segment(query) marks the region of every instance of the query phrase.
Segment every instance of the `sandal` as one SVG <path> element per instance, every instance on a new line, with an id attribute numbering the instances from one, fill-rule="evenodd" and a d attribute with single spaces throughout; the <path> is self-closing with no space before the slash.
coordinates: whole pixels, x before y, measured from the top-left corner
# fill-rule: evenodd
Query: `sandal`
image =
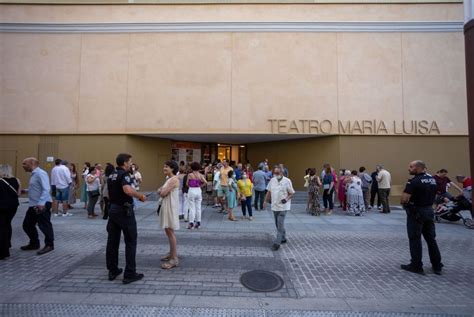
<path id="1" fill-rule="evenodd" d="M 161 261 L 169 261 L 171 259 L 170 254 L 167 254 L 161 257 L 160 258 Z"/>
<path id="2" fill-rule="evenodd" d="M 170 269 L 176 267 L 178 267 L 179 263 L 178 259 L 170 259 L 169 261 L 161 264 L 161 268 L 164 269 Z"/>

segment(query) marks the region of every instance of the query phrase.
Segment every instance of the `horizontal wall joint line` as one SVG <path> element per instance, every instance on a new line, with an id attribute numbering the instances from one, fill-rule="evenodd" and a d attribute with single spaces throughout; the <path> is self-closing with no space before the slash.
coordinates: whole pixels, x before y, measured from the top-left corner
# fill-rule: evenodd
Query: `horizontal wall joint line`
<path id="1" fill-rule="evenodd" d="M 172 23 L 0 23 L 0 32 L 5 33 L 171 33 L 175 32 L 179 33 L 206 32 L 463 32 L 463 21 L 403 21 L 381 22 L 375 21 L 369 22 L 360 21 L 356 22 L 194 22 Z"/>

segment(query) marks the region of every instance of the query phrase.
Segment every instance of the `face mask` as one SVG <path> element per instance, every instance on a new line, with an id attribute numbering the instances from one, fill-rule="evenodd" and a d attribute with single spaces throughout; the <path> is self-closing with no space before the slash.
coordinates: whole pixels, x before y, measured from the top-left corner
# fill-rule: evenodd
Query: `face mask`
<path id="1" fill-rule="evenodd" d="M 284 177 L 282 175 L 278 175 L 275 177 L 279 180 L 280 180 Z"/>

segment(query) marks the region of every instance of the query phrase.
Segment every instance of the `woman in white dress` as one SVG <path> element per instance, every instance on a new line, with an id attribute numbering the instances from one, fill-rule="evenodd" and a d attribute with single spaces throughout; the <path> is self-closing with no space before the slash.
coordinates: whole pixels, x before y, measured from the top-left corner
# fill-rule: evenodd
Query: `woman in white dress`
<path id="1" fill-rule="evenodd" d="M 358 175 L 357 171 L 353 170 L 350 177 L 347 182 L 347 199 L 348 211 L 350 215 L 361 216 L 362 212 L 365 212 L 365 206 L 363 194 L 361 184 L 362 186 L 362 182 Z"/>
<path id="2" fill-rule="evenodd" d="M 163 170 L 166 180 L 164 185 L 158 189 L 158 193 L 162 200 L 161 204 L 160 215 L 159 214 L 160 220 L 161 228 L 164 229 L 169 241 L 170 249 L 169 253 L 160 259 L 165 262 L 161 264 L 161 268 L 166 269 L 170 269 L 178 266 L 179 262 L 177 254 L 177 246 L 176 237 L 174 231 L 175 230 L 179 229 L 179 179 L 177 175 L 179 168 L 177 163 L 173 161 L 167 161 L 164 165 Z"/>

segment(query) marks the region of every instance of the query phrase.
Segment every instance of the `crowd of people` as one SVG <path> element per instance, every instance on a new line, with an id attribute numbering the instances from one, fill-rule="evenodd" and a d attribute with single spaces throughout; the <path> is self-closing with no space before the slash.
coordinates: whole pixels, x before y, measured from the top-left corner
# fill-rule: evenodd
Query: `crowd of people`
<path id="1" fill-rule="evenodd" d="M 41 167 L 37 158 L 26 158 L 22 164 L 25 171 L 31 173 L 28 189 L 23 189 L 18 179 L 13 176 L 11 166 L 0 164 L 0 260 L 10 256 L 12 230 L 11 223 L 19 204 L 18 196 L 28 192 L 29 204 L 23 223 L 23 228 L 30 242 L 20 248 L 24 250 L 39 250 L 36 254 L 41 255 L 54 250 L 54 233 L 50 215 L 71 217 L 77 191 L 81 187 L 81 198 L 90 220 L 98 216 L 94 209 L 99 201 L 103 219 L 108 219 L 107 228 L 108 235 L 106 258 L 111 281 L 124 271 L 118 267 L 118 251 L 121 233 L 124 233 L 126 248 L 126 264 L 123 283 L 130 283 L 143 278 L 143 274 L 136 273 L 135 260 L 137 233 L 134 209 L 138 201 L 147 201 L 146 195 L 139 193 L 142 176 L 129 154 L 120 153 L 116 159 L 116 166 L 107 162 L 104 170 L 100 164 L 85 163 L 81 173 L 77 172 L 75 165 L 57 158 L 49 176 Z M 282 164 L 275 165 L 270 169 L 267 159 L 259 163 L 255 172 L 250 164 L 238 164 L 224 160 L 203 166 L 197 162 L 188 164 L 184 162 L 166 161 L 163 167 L 165 182 L 157 191 L 159 197 L 158 210 L 160 225 L 169 240 L 169 252 L 161 257 L 163 270 L 179 266 L 176 237 L 174 231 L 180 228 L 180 221 L 186 222 L 189 230 L 201 228 L 203 195 L 207 196 L 206 201 L 220 213 L 226 213 L 228 221 L 237 221 L 234 210 L 240 205 L 243 220 L 254 220 L 254 210 L 265 210 L 268 203 L 273 214 L 277 233 L 271 247 L 275 252 L 282 244 L 287 243 L 285 224 L 286 215 L 291 209 L 291 201 L 295 193 L 292 182 L 288 177 L 289 170 Z M 350 215 L 359 216 L 376 207 L 381 213 L 390 213 L 389 199 L 391 187 L 391 174 L 381 165 L 377 165 L 375 171 L 369 174 L 364 166 L 356 170 L 341 169 L 338 173 L 330 164 L 325 163 L 320 173 L 314 168 L 308 168 L 303 179 L 308 192 L 307 211 L 318 217 L 324 207 L 324 215 L 332 215 L 336 197 L 341 209 Z M 439 170 L 434 177 L 427 173 L 425 164 L 419 160 L 410 163 L 410 173 L 416 176 L 406 186 L 402 199 L 408 215 L 410 204 L 427 214 L 426 223 L 433 234 L 429 241 L 434 249 L 434 227 L 428 218 L 432 210 L 429 186 L 433 185 L 433 202 L 440 205 L 460 198 L 451 196 L 448 190 L 451 186 L 459 191 L 460 195 L 471 203 L 472 182 L 470 178 L 460 175 L 456 177 L 462 188 L 450 180 L 445 169 Z M 45 235 L 44 248 L 40 250 L 40 244 L 36 225 Z M 417 200 L 410 196 L 422 196 L 424 190 L 429 194 L 426 199 L 421 199 L 425 204 L 417 205 Z M 411 246 L 416 254 L 419 250 L 417 237 Z M 418 223 L 413 219 L 412 230 L 417 230 Z M 442 265 L 439 258 L 436 263 L 440 272 Z M 416 190 L 423 187 L 422 194 Z"/>
<path id="2" fill-rule="evenodd" d="M 92 165 L 88 162 L 84 163 L 81 174 L 77 172 L 77 168 L 75 164 L 58 158 L 54 161 L 55 165 L 51 171 L 51 178 L 52 214 L 55 216 L 73 216 L 70 210 L 74 208 L 73 204 L 77 201 L 78 191 L 80 191 L 80 200 L 84 205 L 84 209 L 86 209 L 88 218 L 92 219 L 99 216 L 95 210 L 97 203 L 99 203 L 101 214 L 104 220 L 108 219 L 109 202 L 107 180 L 115 169 L 113 163 L 106 163 L 104 169 L 100 163 Z M 142 182 L 142 176 L 137 165 L 133 164 L 131 168 L 131 176 L 133 180 L 133 186 L 138 191 Z M 62 210 L 59 209 L 62 205 Z"/>
<path id="3" fill-rule="evenodd" d="M 391 174 L 381 165 L 377 165 L 375 170 L 370 176 L 366 171 L 366 167 L 361 167 L 357 170 L 339 169 L 339 176 L 329 163 L 323 165 L 320 177 L 317 173 L 316 168 L 308 168 L 304 177 L 304 187 L 308 190 L 307 211 L 313 215 L 318 216 L 321 214 L 321 208 L 320 193 L 322 190 L 322 198 L 325 215 L 331 215 L 334 209 L 334 204 L 336 197 L 343 211 L 347 211 L 349 215 L 359 216 L 371 209 L 376 208 L 382 213 L 390 213 L 389 199 L 391 184 Z M 377 196 L 377 205 L 374 206 L 375 199 Z"/>

